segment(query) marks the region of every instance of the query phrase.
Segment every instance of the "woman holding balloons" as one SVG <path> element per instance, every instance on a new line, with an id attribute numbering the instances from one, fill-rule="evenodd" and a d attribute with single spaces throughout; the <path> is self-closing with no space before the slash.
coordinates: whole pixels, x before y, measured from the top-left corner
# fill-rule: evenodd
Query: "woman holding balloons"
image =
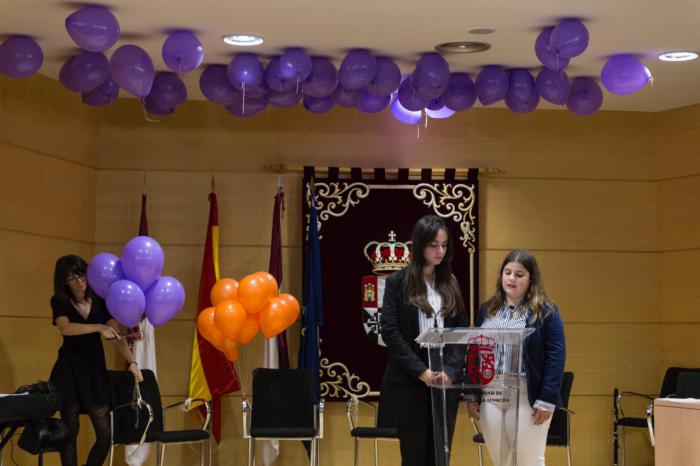
<path id="1" fill-rule="evenodd" d="M 86 279 L 87 263 L 77 255 L 68 255 L 57 259 L 54 274 L 54 294 L 51 301 L 53 323 L 63 336 L 63 343 L 58 353 L 58 358 L 52 370 L 50 379 L 63 395 L 63 405 L 60 412 L 70 434 L 69 440 L 60 454 L 62 466 L 77 466 L 76 438 L 79 430 L 79 414 L 88 413 L 96 433 L 96 440 L 89 453 L 86 466 L 102 465 L 109 451 L 110 445 L 109 404 L 109 390 L 106 371 L 104 351 L 100 337 L 115 342 L 118 352 L 123 356 L 136 380 L 141 381 L 142 375 L 126 342 L 121 336 L 116 322 L 108 312 L 104 301 L 93 292 Z"/>

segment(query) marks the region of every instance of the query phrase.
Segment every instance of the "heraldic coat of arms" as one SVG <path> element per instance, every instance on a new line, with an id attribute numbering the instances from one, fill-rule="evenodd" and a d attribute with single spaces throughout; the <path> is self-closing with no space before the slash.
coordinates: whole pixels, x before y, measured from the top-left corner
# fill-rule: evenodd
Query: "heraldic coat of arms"
<path id="1" fill-rule="evenodd" d="M 388 275 L 403 268 L 410 263 L 411 257 L 410 247 L 412 242 L 397 242 L 394 231 L 389 231 L 389 241 L 381 242 L 373 241 L 367 244 L 364 249 L 364 255 L 371 264 L 373 275 L 362 276 L 362 322 L 367 335 L 376 345 L 386 346 L 382 339 L 381 332 L 381 311 L 385 286 L 385 281 Z"/>

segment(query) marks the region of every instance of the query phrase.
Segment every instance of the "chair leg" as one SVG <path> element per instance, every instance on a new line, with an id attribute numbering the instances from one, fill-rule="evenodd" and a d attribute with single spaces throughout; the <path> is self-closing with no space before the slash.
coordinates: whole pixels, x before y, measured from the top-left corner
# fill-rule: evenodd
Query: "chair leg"
<path id="1" fill-rule="evenodd" d="M 204 442 L 201 442 L 200 445 L 200 466 L 204 466 L 205 452 L 205 447 Z"/>
<path id="2" fill-rule="evenodd" d="M 357 437 L 354 437 L 354 466 L 358 466 L 359 462 L 359 458 L 358 457 L 359 453 L 358 451 L 359 445 L 359 441 Z"/>
<path id="3" fill-rule="evenodd" d="M 375 466 L 378 466 L 378 441 L 376 438 L 374 441 L 374 456 Z"/>
<path id="4" fill-rule="evenodd" d="M 163 466 L 164 462 L 165 444 L 156 443 L 156 445 L 160 452 L 160 461 L 159 466 Z"/>
<path id="5" fill-rule="evenodd" d="M 480 444 L 478 444 L 478 451 L 479 465 L 482 466 L 483 466 L 483 460 L 482 445 Z"/>
<path id="6" fill-rule="evenodd" d="M 114 444 L 111 444 L 109 454 L 109 466 L 112 466 L 113 464 L 114 448 Z M 2 466 L 2 462 L 0 460 L 0 466 Z"/>
<path id="7" fill-rule="evenodd" d="M 619 444 L 619 427 L 615 419 L 613 422 L 613 466 L 618 466 Z"/>
<path id="8" fill-rule="evenodd" d="M 255 440 L 253 437 L 249 437 L 248 454 L 248 466 L 254 466 L 255 464 Z"/>
<path id="9" fill-rule="evenodd" d="M 313 438 L 311 442 L 310 453 L 310 465 L 313 466 L 317 466 L 316 462 L 317 454 L 318 454 L 317 447 L 317 439 Z"/>
<path id="10" fill-rule="evenodd" d="M 571 455 L 570 445 L 567 445 L 566 448 L 567 452 L 567 456 L 568 466 L 572 466 L 572 462 Z"/>
<path id="11" fill-rule="evenodd" d="M 207 439 L 209 454 L 209 458 L 208 465 L 211 466 L 212 464 L 212 442 L 211 435 L 208 440 Z"/>

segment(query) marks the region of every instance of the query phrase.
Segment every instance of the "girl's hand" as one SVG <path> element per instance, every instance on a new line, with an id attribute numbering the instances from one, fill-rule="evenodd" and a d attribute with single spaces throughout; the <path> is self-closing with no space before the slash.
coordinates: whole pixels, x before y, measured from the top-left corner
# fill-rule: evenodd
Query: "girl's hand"
<path id="1" fill-rule="evenodd" d="M 427 387 L 431 387 L 432 382 L 434 375 L 433 371 L 429 370 L 431 369 L 426 369 L 419 377 L 419 378 Z"/>
<path id="2" fill-rule="evenodd" d="M 108 325 L 101 325 L 100 335 L 107 340 L 114 340 L 121 341 L 121 336 L 117 330 L 116 330 L 112 327 Z"/>
<path id="3" fill-rule="evenodd" d="M 479 418 L 479 411 L 480 407 L 479 403 L 472 401 L 468 402 L 467 403 L 467 407 L 469 416 L 474 419 L 478 420 Z"/>
<path id="4" fill-rule="evenodd" d="M 533 409 L 533 413 L 532 415 L 533 421 L 535 425 L 541 425 L 551 417 L 552 413 L 548 411 L 539 410 L 537 409 Z"/>
<path id="5" fill-rule="evenodd" d="M 143 381 L 143 377 L 140 369 L 137 364 L 133 363 L 129 365 L 129 371 L 134 375 L 135 379 L 138 383 Z"/>

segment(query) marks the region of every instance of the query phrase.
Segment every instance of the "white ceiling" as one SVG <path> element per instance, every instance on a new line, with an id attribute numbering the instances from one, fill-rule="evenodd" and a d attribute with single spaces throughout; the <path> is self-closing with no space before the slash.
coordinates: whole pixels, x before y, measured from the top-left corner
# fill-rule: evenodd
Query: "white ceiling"
<path id="1" fill-rule="evenodd" d="M 231 32 L 249 32 L 264 36 L 265 44 L 248 50 L 266 56 L 277 54 L 286 46 L 301 46 L 313 54 L 329 55 L 338 65 L 347 49 L 361 47 L 394 57 L 404 72 L 410 72 L 421 53 L 431 51 L 436 44 L 449 41 L 483 40 L 491 43 L 492 49 L 480 54 L 454 54 L 446 56 L 452 71 L 478 72 L 481 66 L 491 64 L 539 69 L 533 43 L 540 29 L 566 17 L 579 17 L 590 30 L 590 46 L 581 56 L 574 58 L 566 71 L 571 76 L 598 76 L 607 56 L 619 53 L 636 53 L 654 75 L 654 84 L 630 96 L 616 96 L 605 92 L 603 110 L 658 111 L 700 103 L 700 60 L 681 63 L 667 63 L 655 59 L 658 52 L 700 49 L 700 0 L 532 0 L 359 0 L 233 1 L 115 0 L 109 7 L 121 23 L 122 39 L 107 55 L 123 43 L 134 43 L 148 50 L 158 70 L 166 70 L 160 51 L 168 30 L 182 28 L 194 30 L 205 47 L 205 63 L 227 63 L 239 49 L 224 44 L 220 37 Z M 0 0 L 0 35 L 27 34 L 35 37 L 44 51 L 45 60 L 40 73 L 56 79 L 62 61 L 78 50 L 64 29 L 64 18 L 84 4 L 43 0 Z M 190 98 L 200 98 L 197 69 L 185 77 Z M 476 36 L 467 31 L 478 27 L 491 27 L 497 32 L 486 36 Z"/>

